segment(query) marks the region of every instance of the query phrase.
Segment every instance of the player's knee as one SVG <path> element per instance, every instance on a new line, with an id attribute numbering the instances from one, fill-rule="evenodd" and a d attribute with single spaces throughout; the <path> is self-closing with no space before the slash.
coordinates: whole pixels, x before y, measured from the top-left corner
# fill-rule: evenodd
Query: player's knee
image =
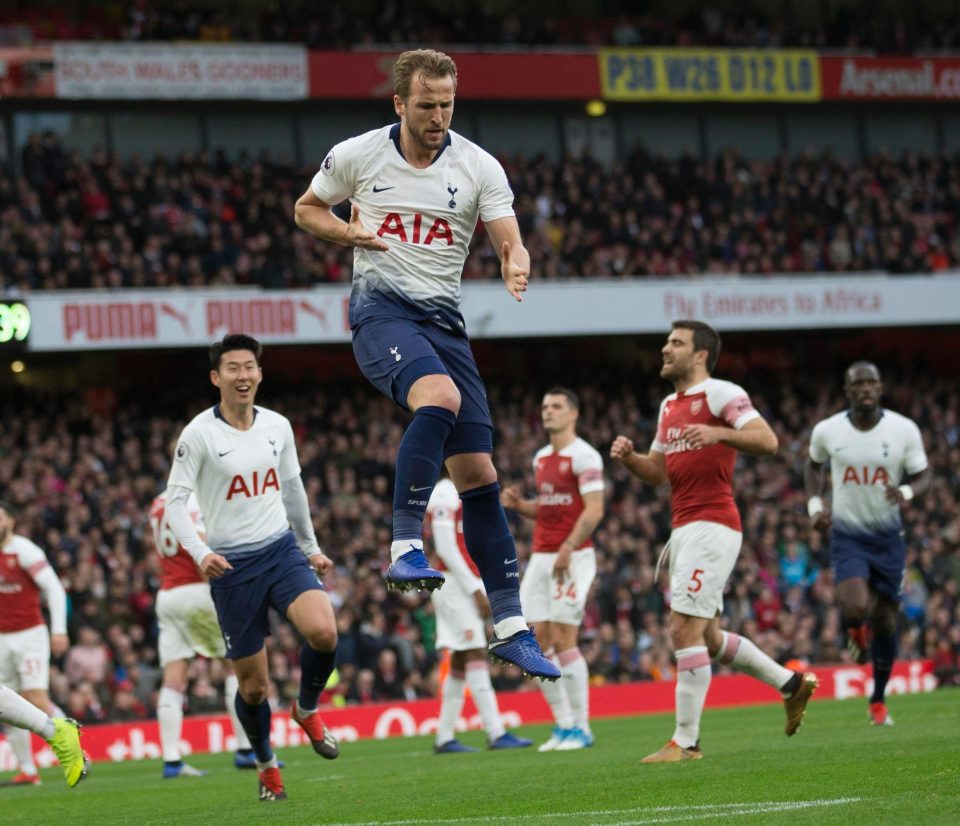
<path id="1" fill-rule="evenodd" d="M 268 686 L 266 681 L 254 680 L 242 682 L 239 687 L 239 694 L 246 703 L 254 706 L 259 705 L 268 698 Z"/>
<path id="2" fill-rule="evenodd" d="M 868 605 L 864 603 L 849 601 L 851 602 L 841 602 L 840 606 L 842 615 L 846 625 L 859 625 L 866 621 L 868 612 Z"/>
<path id="3" fill-rule="evenodd" d="M 318 627 L 305 634 L 306 641 L 315 651 L 328 653 L 333 651 L 337 648 L 338 642 L 338 635 L 335 627 Z"/>

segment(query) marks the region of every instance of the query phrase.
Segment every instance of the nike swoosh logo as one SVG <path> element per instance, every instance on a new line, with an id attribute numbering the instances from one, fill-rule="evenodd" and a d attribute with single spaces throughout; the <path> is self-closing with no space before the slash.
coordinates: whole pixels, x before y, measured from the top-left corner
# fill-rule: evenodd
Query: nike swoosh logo
<path id="1" fill-rule="evenodd" d="M 222 452 L 218 452 L 218 456 L 222 458 L 230 453 L 234 452 L 234 450 L 228 450 L 230 451 Z"/>
<path id="2" fill-rule="evenodd" d="M 508 565 L 517 562 L 517 557 L 514 558 L 509 560 L 507 559 L 504 560 L 503 564 Z"/>
<path id="3" fill-rule="evenodd" d="M 413 492 L 418 492 L 429 489 L 434 486 L 428 486 L 416 487 L 412 485 L 410 487 L 410 491 Z"/>
<path id="4" fill-rule="evenodd" d="M 380 187 L 375 186 L 372 189 L 373 193 L 378 193 L 389 190 L 390 190 L 396 187 L 394 186 Z"/>

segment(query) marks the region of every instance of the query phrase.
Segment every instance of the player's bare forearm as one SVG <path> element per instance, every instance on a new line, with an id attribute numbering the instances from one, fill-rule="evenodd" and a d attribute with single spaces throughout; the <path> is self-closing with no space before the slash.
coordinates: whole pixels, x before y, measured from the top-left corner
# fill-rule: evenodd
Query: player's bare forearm
<path id="1" fill-rule="evenodd" d="M 513 508 L 519 515 L 531 521 L 535 520 L 538 512 L 538 505 L 536 500 L 528 500 L 524 499 L 519 501 L 516 507 Z"/>
<path id="2" fill-rule="evenodd" d="M 815 462 L 808 458 L 804 466 L 803 472 L 804 486 L 805 493 L 808 498 L 822 495 L 823 491 L 823 465 Z"/>
<path id="3" fill-rule="evenodd" d="M 568 543 L 575 549 L 580 547 L 593 533 L 603 516 L 603 493 L 598 491 L 594 494 L 588 494 L 584 498 L 584 508 L 573 527 L 564 544 Z M 587 497 L 598 497 L 587 501 Z"/>
<path id="4" fill-rule="evenodd" d="M 692 449 L 698 449 L 719 443 L 750 455 L 763 456 L 771 456 L 776 454 L 778 447 L 778 440 L 776 435 L 764 419 L 755 418 L 738 430 L 727 427 L 719 427 L 701 424 L 689 425 L 683 429 L 682 437 Z"/>
<path id="5" fill-rule="evenodd" d="M 302 203 L 298 201 L 295 208 L 295 223 L 301 229 L 322 240 L 346 245 L 346 237 L 348 224 L 333 214 L 329 207 Z"/>
<path id="6" fill-rule="evenodd" d="M 909 475 L 908 482 L 913 491 L 915 497 L 922 496 L 928 492 L 932 478 L 930 469 L 929 467 L 916 474 Z"/>
<path id="7" fill-rule="evenodd" d="M 523 244 L 516 217 L 510 216 L 491 221 L 485 225 L 492 243 L 501 261 L 501 274 L 507 291 L 519 302 L 527 288 L 530 269 L 530 256 Z"/>
<path id="8" fill-rule="evenodd" d="M 653 486 L 659 485 L 666 481 L 666 476 L 658 462 L 648 455 L 643 455 L 635 452 L 620 460 L 626 469 L 633 475 L 646 484 Z"/>
<path id="9" fill-rule="evenodd" d="M 529 520 L 535 520 L 538 509 L 538 505 L 536 500 L 524 499 L 520 494 L 520 489 L 516 486 L 508 486 L 501 491 L 501 504 L 506 509 L 513 510 L 523 517 Z"/>
<path id="10" fill-rule="evenodd" d="M 319 199 L 309 187 L 296 203 L 294 211 L 295 222 L 298 227 L 323 240 L 351 247 L 360 247 L 365 249 L 384 251 L 388 249 L 388 245 L 377 235 L 366 230 L 363 225 L 359 208 L 356 204 L 352 204 L 349 224 L 333 214 L 331 206 Z"/>

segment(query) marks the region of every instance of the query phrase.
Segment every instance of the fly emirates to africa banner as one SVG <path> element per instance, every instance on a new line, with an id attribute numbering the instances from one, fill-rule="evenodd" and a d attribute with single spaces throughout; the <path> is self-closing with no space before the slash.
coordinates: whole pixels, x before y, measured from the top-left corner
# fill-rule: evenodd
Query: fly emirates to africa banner
<path id="1" fill-rule="evenodd" d="M 425 700 L 412 702 L 382 703 L 323 710 L 324 722 L 341 742 L 432 734 L 436 730 L 439 700 Z M 159 728 L 154 720 L 135 723 L 84 725 L 83 746 L 94 761 L 118 761 L 160 758 Z M 675 682 L 663 681 L 591 687 L 590 704 L 592 718 L 598 718 L 669 712 L 674 708 Z M 231 752 L 236 748 L 229 719 L 226 715 L 184 718 L 181 746 L 184 754 Z M 778 692 L 754 679 L 740 675 L 714 677 L 707 702 L 707 708 L 780 703 Z M 849 666 L 813 668 L 821 681 L 815 700 L 864 698 L 873 688 L 870 667 Z M 550 711 L 540 691 L 498 693 L 501 715 L 508 728 L 552 722 Z M 897 662 L 888 686 L 888 695 L 930 692 L 938 686 L 929 660 Z M 302 729 L 285 713 L 274 713 L 271 736 L 273 745 L 280 750 L 308 744 Z M 471 699 L 467 701 L 458 728 L 462 730 L 481 730 L 483 725 Z M 43 768 L 54 764 L 53 752 L 38 738 L 34 738 L 35 761 Z M 10 747 L 0 736 L 0 772 L 13 770 L 15 765 Z"/>

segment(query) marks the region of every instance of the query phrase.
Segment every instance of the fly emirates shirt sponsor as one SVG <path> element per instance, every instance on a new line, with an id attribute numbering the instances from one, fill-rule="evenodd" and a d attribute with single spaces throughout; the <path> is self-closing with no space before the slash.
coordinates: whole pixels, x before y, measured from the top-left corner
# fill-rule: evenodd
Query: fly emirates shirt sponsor
<path id="1" fill-rule="evenodd" d="M 687 426 L 696 424 L 739 429 L 760 415 L 754 408 L 745 390 L 732 382 L 709 378 L 685 391 L 672 393 L 661 403 L 656 437 L 650 449 L 664 454 L 669 482 L 671 486 L 672 526 L 676 528 L 695 521 L 717 522 L 738 531 L 742 530 L 740 517 L 732 493 L 732 478 L 736 455 L 736 449 L 719 443 L 698 449 L 692 449 L 681 435 Z"/>

